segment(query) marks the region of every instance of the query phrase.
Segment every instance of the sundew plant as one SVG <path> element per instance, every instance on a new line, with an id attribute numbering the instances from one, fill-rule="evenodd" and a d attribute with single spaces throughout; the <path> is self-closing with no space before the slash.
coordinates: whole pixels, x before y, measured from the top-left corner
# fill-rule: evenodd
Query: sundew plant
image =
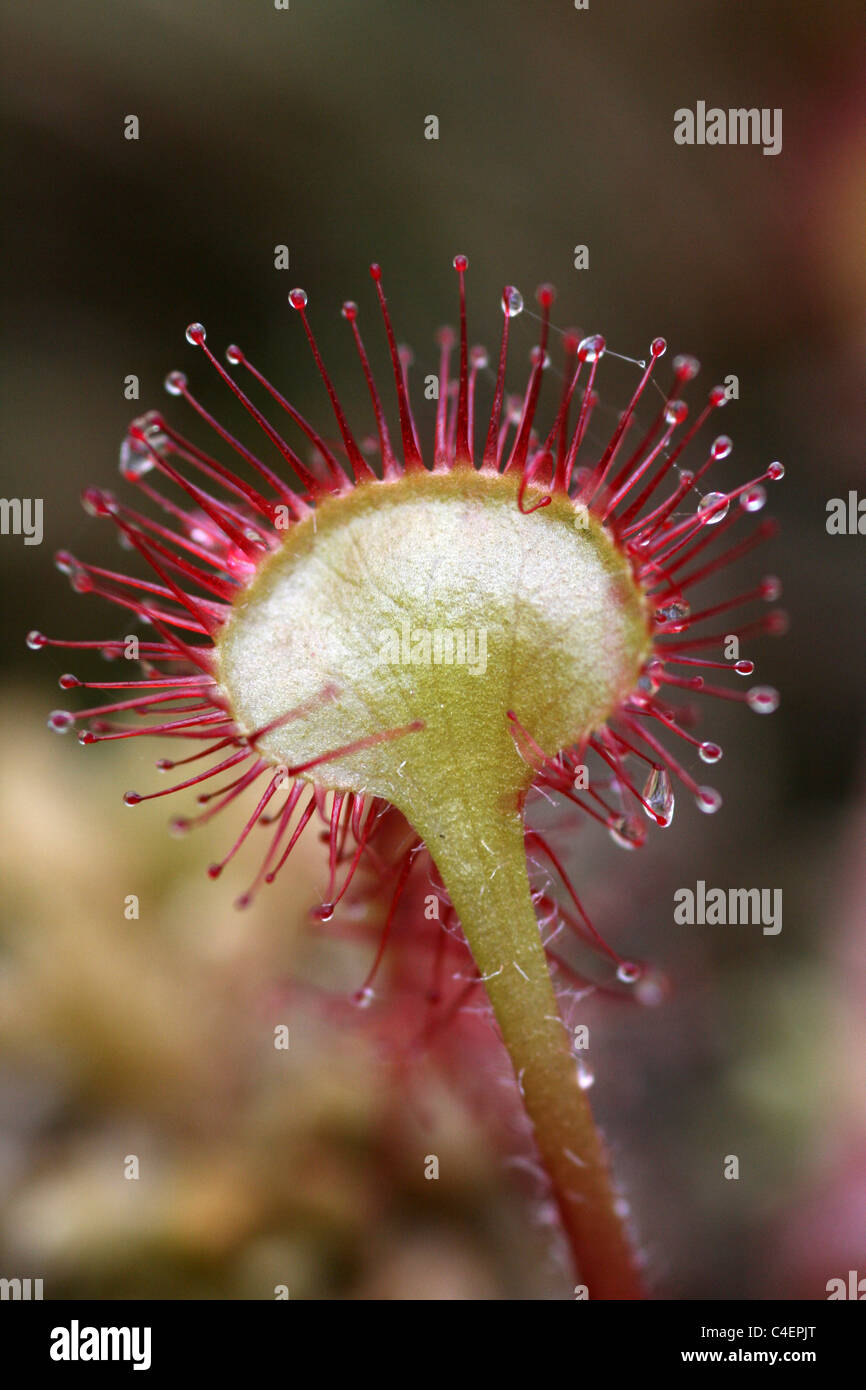
<path id="1" fill-rule="evenodd" d="M 266 848 L 241 906 L 275 879 L 307 825 L 323 828 L 327 892 L 314 917 L 330 923 L 359 890 L 382 902 L 367 973 L 352 999 L 361 1010 L 387 1008 L 389 943 L 415 941 L 430 972 L 417 1000 L 418 1020 L 446 1028 L 461 1008 L 485 1002 L 508 1057 L 580 1280 L 591 1298 L 641 1298 L 641 1264 L 593 1117 L 563 1005 L 584 983 L 561 944 L 570 932 L 597 953 L 596 982 L 647 1003 L 658 998 L 658 979 L 601 937 L 547 837 L 526 823 L 527 803 L 538 794 L 578 810 L 625 849 L 640 848 L 650 827 L 671 828 L 677 794 L 713 814 L 722 799 L 701 777 L 723 750 L 701 731 L 699 703 L 728 699 L 765 715 L 779 703 L 772 687 L 749 684 L 753 662 L 729 656 L 728 642 L 782 629 L 776 578 L 746 588 L 735 579 L 739 558 L 773 534 L 773 522 L 753 521 L 783 465 L 723 488 L 715 479 L 733 446 L 710 423 L 727 398 L 718 385 L 690 408 L 684 396 L 699 363 L 680 355 L 664 373 L 665 340 L 656 338 L 605 447 L 594 446 L 604 338 L 557 332 L 556 370 L 550 348 L 553 288 L 537 290 L 539 338 L 520 394 L 508 391 L 509 335 L 524 300 L 512 285 L 502 292 L 502 341 L 495 356 L 467 343 L 466 256 L 457 256 L 460 331 L 441 330 L 434 438 L 423 446 L 409 399 L 410 354 L 395 338 L 378 264 L 370 269 L 392 364 L 396 412 L 390 424 L 361 336 L 356 303 L 342 305 L 371 403 L 376 446 L 353 431 L 319 351 L 301 288 L 288 295 L 334 414 L 320 434 L 236 344 L 218 359 L 198 322 L 185 335 L 249 415 L 250 433 L 235 438 L 177 370 L 164 384 L 216 441 L 206 449 L 156 411 L 132 422 L 121 452 L 122 493 L 87 488 L 86 511 L 113 524 L 126 551 L 147 564 L 147 578 L 98 567 L 63 552 L 56 559 L 76 591 L 108 600 L 144 629 L 136 638 L 68 642 L 31 631 L 29 646 L 98 650 L 107 658 L 137 657 L 137 676 L 92 682 L 65 674 L 61 687 L 99 691 L 100 704 L 52 713 L 49 725 L 91 744 L 151 735 L 163 743 L 172 786 L 125 795 L 127 806 L 195 787 L 203 811 L 172 823 L 179 833 L 228 809 L 240 817 L 226 852 L 208 871 L 216 879 L 256 826 L 266 826 Z M 725 570 L 731 590 L 721 602 L 701 600 L 702 583 Z M 476 408 L 482 382 L 492 403 L 483 420 Z M 549 871 L 540 888 L 527 861 Z"/>

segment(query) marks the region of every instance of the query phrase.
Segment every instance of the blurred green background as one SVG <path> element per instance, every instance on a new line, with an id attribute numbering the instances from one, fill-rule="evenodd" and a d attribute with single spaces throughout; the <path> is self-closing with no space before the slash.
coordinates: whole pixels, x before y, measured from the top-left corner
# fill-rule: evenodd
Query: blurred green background
<path id="1" fill-rule="evenodd" d="M 712 822 L 684 802 L 672 829 L 629 858 L 593 830 L 559 837 L 587 906 L 618 949 L 660 963 L 675 985 L 670 1001 L 652 1012 L 591 1001 L 593 1094 L 628 1194 L 655 1292 L 669 1298 L 823 1297 L 826 1280 L 866 1264 L 866 1032 L 863 537 L 826 535 L 826 502 L 864 483 L 866 303 L 866 39 L 860 5 L 610 0 L 482 3 L 294 0 L 284 13 L 267 0 L 141 0 L 4 5 L 3 495 L 45 498 L 44 545 L 2 537 L 4 704 L 2 720 L 4 933 L 0 981 L 0 1274 L 45 1277 L 46 1296 L 270 1297 L 276 1283 L 313 1298 L 544 1298 L 570 1295 L 541 1210 L 514 1179 L 508 1144 L 456 1086 L 419 1064 L 416 1107 L 395 1105 L 374 1044 L 293 1003 L 307 1045 L 275 1054 L 281 983 L 298 968 L 350 990 L 362 973 L 304 926 L 324 879 L 312 837 L 280 884 L 244 915 L 232 910 L 232 885 L 203 876 L 230 829 L 220 824 L 181 844 L 168 838 L 160 805 L 125 812 L 121 792 L 150 785 L 155 748 L 83 749 L 44 730 L 62 670 L 99 677 L 82 661 L 23 647 L 29 626 L 72 639 L 116 632 L 97 603 L 75 598 L 50 561 L 61 544 L 100 564 L 117 560 L 114 539 L 77 506 L 84 485 L 116 486 L 116 452 L 130 416 L 166 404 L 161 379 L 181 366 L 208 405 L 235 420 L 182 330 L 201 318 L 216 346 L 236 339 L 310 418 L 325 422 L 327 404 L 285 294 L 303 284 L 324 354 L 352 419 L 372 424 L 339 302 L 355 297 L 375 365 L 384 361 L 367 264 L 380 260 L 400 337 L 414 347 L 416 378 L 436 368 L 435 328 L 454 317 L 453 253 L 468 253 L 471 338 L 495 345 L 501 285 L 557 284 L 556 323 L 603 333 L 616 352 L 640 358 L 656 333 L 705 364 L 694 393 L 735 372 L 741 392 L 720 423 L 736 442 L 723 479 L 734 486 L 779 457 L 789 473 L 769 494 L 783 533 L 743 569 L 783 577 L 791 633 L 745 651 L 784 698 L 773 720 L 722 706 L 705 726 L 727 749 L 714 780 L 726 805 Z M 784 929 L 674 927 L 672 892 L 695 882 L 784 889 Z M 696 104 L 783 108 L 783 153 L 674 145 L 673 112 Z M 633 387 L 636 368 L 609 360 L 601 374 L 597 442 Z M 536 327 L 527 314 L 515 321 L 515 368 L 527 359 Z M 142 1180 L 123 1180 L 122 1157 L 141 1155 Z M 441 1181 L 423 1181 L 423 1155 L 440 1155 Z M 123 399 L 126 374 L 141 377 L 140 406 Z M 723 1180 L 724 1155 L 740 1156 L 740 1181 Z M 140 894 L 141 920 L 124 920 L 123 898 Z M 573 269 L 574 245 L 589 246 L 590 270 Z M 274 269 L 274 245 L 289 246 L 291 270 Z M 139 116 L 140 140 L 122 138 L 126 115 Z M 423 138 L 428 114 L 439 116 L 439 141 Z"/>

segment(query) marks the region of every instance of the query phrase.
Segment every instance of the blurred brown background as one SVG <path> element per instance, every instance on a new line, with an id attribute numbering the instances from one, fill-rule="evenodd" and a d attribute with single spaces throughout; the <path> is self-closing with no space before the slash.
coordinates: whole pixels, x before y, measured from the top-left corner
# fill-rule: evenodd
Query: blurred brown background
<path id="1" fill-rule="evenodd" d="M 772 720 L 722 706 L 706 726 L 727 750 L 714 776 L 726 806 L 712 822 L 684 802 L 672 829 L 629 858 L 590 831 L 561 839 L 586 902 L 618 949 L 660 962 L 676 986 L 671 1002 L 652 1012 L 592 1003 L 595 1095 L 661 1297 L 823 1297 L 826 1279 L 866 1266 L 866 1215 L 863 556 L 866 539 L 825 533 L 826 500 L 865 488 L 863 370 L 866 341 L 866 145 L 863 11 L 853 0 L 821 6 L 591 0 L 591 4 L 295 0 L 281 13 L 267 0 L 134 0 L 3 6 L 4 199 L 3 495 L 45 498 L 44 545 L 3 536 L 5 709 L 0 719 L 5 917 L 0 985 L 1 1274 L 44 1276 L 47 1296 L 269 1297 L 284 1282 L 294 1298 L 563 1297 L 570 1291 L 536 1208 L 511 1181 L 501 1146 L 460 1093 L 425 1074 L 423 1116 L 393 1111 L 373 1050 L 308 1011 L 300 1049 L 273 1052 L 274 989 L 299 968 L 351 990 L 365 966 L 308 937 L 304 917 L 323 885 L 312 839 L 284 880 L 246 915 L 232 911 L 232 887 L 203 877 L 225 824 L 181 844 L 167 838 L 160 805 L 125 812 L 121 792 L 150 782 L 154 748 L 83 749 L 44 730 L 57 674 L 85 663 L 23 648 L 27 627 L 70 638 L 108 634 L 104 609 L 73 596 L 50 562 L 60 544 L 103 564 L 117 559 L 112 537 L 77 506 L 84 485 L 116 486 L 116 450 L 131 415 L 165 405 L 163 375 L 180 366 L 218 412 L 226 397 L 182 338 L 187 321 L 202 318 L 216 344 L 239 340 L 308 416 L 323 422 L 327 404 L 285 297 L 296 282 L 309 291 L 314 325 L 350 416 L 367 421 L 367 403 L 338 304 L 357 298 L 376 365 L 384 360 L 366 265 L 380 259 L 400 337 L 414 346 L 418 375 L 435 370 L 434 329 L 454 315 L 453 253 L 469 254 L 470 334 L 493 346 L 502 284 L 557 283 L 556 322 L 602 332 L 616 351 L 640 358 L 655 333 L 703 360 L 700 390 L 736 372 L 741 394 L 719 425 L 736 440 L 724 480 L 738 484 L 778 457 L 789 471 L 768 504 L 784 530 L 747 568 L 783 577 L 790 635 L 744 650 L 784 698 Z M 672 892 L 695 882 L 784 889 L 784 929 L 674 927 Z M 783 108 L 783 153 L 674 145 L 673 112 L 696 104 Z M 599 378 L 608 421 L 627 399 L 635 369 L 610 361 Z M 515 362 L 530 351 L 535 327 L 526 314 L 517 322 Z M 422 1181 L 423 1155 L 440 1154 L 440 1183 Z M 141 1155 L 142 1180 L 122 1180 L 126 1153 Z M 141 377 L 141 405 L 123 400 L 126 374 Z M 141 895 L 141 920 L 123 920 L 127 893 Z M 723 1158 L 740 1156 L 740 1181 L 722 1179 Z M 289 245 L 291 271 L 274 269 L 275 244 Z M 573 269 L 575 244 L 590 247 L 590 270 Z M 127 114 L 140 117 L 140 140 L 122 138 Z M 440 140 L 423 139 L 427 114 L 440 118 Z"/>

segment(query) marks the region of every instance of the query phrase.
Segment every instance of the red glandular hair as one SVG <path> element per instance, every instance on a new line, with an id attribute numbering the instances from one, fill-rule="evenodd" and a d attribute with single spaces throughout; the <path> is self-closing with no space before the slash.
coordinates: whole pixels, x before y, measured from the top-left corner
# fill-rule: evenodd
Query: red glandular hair
<path id="1" fill-rule="evenodd" d="M 692 608 L 694 590 L 775 533 L 772 520 L 746 527 L 765 502 L 763 483 L 784 476 L 780 463 L 728 491 L 703 491 L 704 478 L 733 447 L 724 434 L 701 448 L 697 436 L 727 397 L 715 386 L 692 420 L 681 392 L 699 371 L 694 357 L 677 356 L 666 390 L 653 379 L 666 342 L 655 338 L 635 389 L 601 454 L 589 446 L 588 428 L 598 404 L 596 377 L 606 348 L 603 337 L 562 333 L 562 388 L 546 433 L 538 425 L 539 397 L 549 358 L 553 288 L 539 288 L 540 334 L 522 396 L 505 396 L 511 320 L 524 308 L 518 290 L 508 285 L 502 295 L 503 329 L 494 370 L 483 347 L 467 348 L 464 256 L 458 256 L 460 332 L 440 331 L 439 393 L 432 452 L 425 458 L 408 396 L 409 353 L 396 342 L 377 264 L 371 267 L 393 369 L 399 417 L 399 445 L 394 443 L 358 326 L 357 305 L 343 304 L 372 404 L 378 440 L 376 469 L 352 432 L 324 364 L 307 317 L 307 294 L 298 288 L 290 293 L 333 410 L 340 442 L 327 442 L 236 345 L 224 354 L 237 379 L 214 357 L 200 323 L 187 328 L 187 340 L 199 348 L 283 461 L 277 471 L 219 423 L 191 392 L 185 374 L 172 372 L 165 383 L 244 465 L 241 473 L 203 449 L 155 411 L 132 422 L 121 452 L 121 472 L 147 508 L 131 506 L 105 489 L 87 488 L 82 499 L 87 512 L 112 521 L 125 547 L 143 556 L 153 575 L 143 580 L 59 553 L 56 562 L 78 592 L 102 596 L 147 626 L 152 639 L 139 641 L 139 678 L 91 682 L 64 675 L 60 686 L 113 692 L 105 704 L 52 714 L 48 724 L 59 733 L 84 722 L 79 738 L 86 745 L 151 735 L 195 745 L 194 752 L 157 762 L 161 771 L 185 769 L 178 782 L 146 795 L 126 793 L 128 806 L 197 786 L 201 813 L 172 823 L 177 832 L 208 822 L 254 787 L 256 799 L 228 853 L 208 870 L 216 878 L 256 825 L 268 827 L 268 842 L 258 872 L 237 905 L 247 905 L 263 884 L 273 883 L 309 822 L 323 825 L 330 869 L 319 920 L 331 920 L 360 868 L 377 883 L 382 905 L 370 969 L 354 1000 L 366 1005 L 388 941 L 402 934 L 401 900 L 421 883 L 440 905 L 422 923 L 413 912 L 412 938 L 429 967 L 427 998 L 439 1026 L 469 1000 L 479 984 L 452 908 L 426 849 L 396 812 L 378 797 L 326 793 L 311 782 L 316 767 L 358 746 L 335 748 L 300 766 L 276 769 L 257 747 L 265 729 L 242 733 L 214 678 L 213 641 L 263 559 L 282 545 L 288 528 L 309 515 L 320 499 L 390 482 L 405 473 L 470 468 L 519 476 L 517 505 L 526 513 L 544 507 L 558 491 L 603 522 L 654 610 L 653 652 L 631 694 L 595 734 L 554 757 L 546 756 L 513 714 L 509 714 L 515 745 L 534 771 L 533 789 L 568 799 L 627 849 L 643 844 L 646 820 L 670 824 L 677 781 L 707 813 L 721 805 L 718 792 L 699 783 L 672 749 L 678 741 L 708 764 L 721 758 L 719 745 L 693 735 L 694 708 L 672 703 L 676 692 L 747 703 L 757 713 L 771 712 L 779 701 L 772 688 L 715 684 L 712 671 L 751 676 L 753 661 L 721 659 L 724 639 L 784 631 L 785 615 L 774 608 L 749 617 L 749 610 L 779 598 L 779 582 L 770 577 L 709 606 Z M 546 882 L 534 896 L 547 943 L 565 927 L 602 952 L 634 994 L 649 1001 L 657 987 L 643 967 L 622 959 L 595 931 L 554 849 L 538 831 L 526 828 L 527 854 Z M 28 645 L 99 651 L 109 660 L 126 654 L 129 638 L 66 642 L 31 631 Z M 302 459 L 239 382 L 288 419 L 307 445 Z M 493 378 L 493 402 L 479 455 L 476 446 L 476 394 L 481 376 Z M 638 428 L 636 410 L 651 384 L 662 400 L 647 424 Z M 548 944 L 548 957 L 571 989 L 584 981 Z M 584 788 L 578 774 L 589 758 L 598 768 Z M 399 738 L 419 726 L 409 725 L 374 737 Z M 459 349 L 456 378 L 450 372 L 455 344 Z M 121 722 L 126 715 L 144 716 L 140 725 Z M 697 462 L 687 469 L 682 462 L 689 449 Z M 277 722 L 304 717 L 301 707 Z M 551 876 L 564 892 L 552 894 Z"/>

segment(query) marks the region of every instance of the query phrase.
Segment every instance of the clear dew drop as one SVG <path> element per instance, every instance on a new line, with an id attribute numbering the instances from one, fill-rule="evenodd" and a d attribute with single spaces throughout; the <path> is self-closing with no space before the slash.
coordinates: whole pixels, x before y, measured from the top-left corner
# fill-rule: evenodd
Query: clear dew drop
<path id="1" fill-rule="evenodd" d="M 780 579 L 775 576 L 766 576 L 761 583 L 761 597 L 768 602 L 775 602 L 782 596 L 782 584 Z"/>
<path id="2" fill-rule="evenodd" d="M 621 961 L 618 966 L 616 972 L 616 977 L 621 983 L 630 985 L 636 984 L 641 977 L 642 973 L 640 966 L 636 963 L 632 961 Z"/>
<path id="3" fill-rule="evenodd" d="M 741 494 L 740 503 L 743 509 L 749 513 L 754 513 L 760 511 L 766 503 L 767 497 L 765 489 L 761 485 L 756 484 Z"/>
<path id="4" fill-rule="evenodd" d="M 721 794 L 714 788 L 707 786 L 700 786 L 695 797 L 696 804 L 699 810 L 706 814 L 713 814 L 718 811 L 722 804 Z"/>
<path id="5" fill-rule="evenodd" d="M 503 305 L 505 313 L 509 317 L 515 317 L 523 311 L 524 305 L 523 298 L 519 290 L 515 287 L 509 285 L 504 292 L 503 297 Z"/>
<path id="6" fill-rule="evenodd" d="M 644 812 L 664 828 L 672 823 L 675 807 L 675 797 L 670 777 L 666 769 L 656 767 L 651 770 L 643 789 L 643 797 L 647 804 L 644 808 Z"/>
<path id="7" fill-rule="evenodd" d="M 680 354 L 675 357 L 673 361 L 673 369 L 676 374 L 684 380 L 692 380 L 697 376 L 700 370 L 700 361 L 695 357 L 688 354 Z"/>
<path id="8" fill-rule="evenodd" d="M 81 500 L 83 509 L 90 517 L 104 517 L 110 514 L 114 510 L 115 502 L 114 495 L 106 490 L 91 487 L 84 490 Z"/>
<path id="9" fill-rule="evenodd" d="M 27 647 L 31 650 L 39 650 L 47 644 L 47 640 L 43 634 L 37 630 L 32 630 L 27 634 L 26 641 Z"/>
<path id="10" fill-rule="evenodd" d="M 68 732 L 74 726 L 75 720 L 71 712 L 63 710 L 54 710 L 49 716 L 47 722 L 47 727 L 54 732 L 63 734 Z"/>
<path id="11" fill-rule="evenodd" d="M 177 371 L 172 371 L 166 377 L 164 381 L 164 388 L 169 395 L 176 396 L 180 396 L 187 387 L 187 377 L 183 372 Z"/>
<path id="12" fill-rule="evenodd" d="M 657 623 L 670 627 L 672 631 L 681 631 L 686 625 L 691 612 L 690 604 L 682 599 L 677 599 L 656 609 L 654 616 Z"/>
<path id="13" fill-rule="evenodd" d="M 121 444 L 119 456 L 119 470 L 123 477 L 132 480 L 140 477 L 151 471 L 155 465 L 150 451 L 144 443 L 138 440 L 127 438 Z"/>
<path id="14" fill-rule="evenodd" d="M 577 1065 L 577 1083 L 579 1088 L 584 1091 L 590 1089 L 594 1083 L 595 1077 L 593 1070 L 581 1059 Z"/>
<path id="15" fill-rule="evenodd" d="M 164 426 L 163 416 L 157 410 L 151 410 L 134 420 L 133 425 L 144 434 L 148 440 L 153 440 L 160 436 Z"/>
<path id="16" fill-rule="evenodd" d="M 597 361 L 603 356 L 605 349 L 605 340 L 601 335 L 596 334 L 585 337 L 578 346 L 578 356 L 580 360 L 591 363 Z"/>
<path id="17" fill-rule="evenodd" d="M 715 764 L 722 758 L 723 752 L 722 748 L 718 744 L 708 741 L 700 742 L 699 749 L 699 755 L 703 762 L 707 764 Z"/>
<path id="18" fill-rule="evenodd" d="M 609 833 L 614 842 L 620 847 L 627 850 L 633 850 L 641 846 L 645 837 L 642 826 L 632 818 L 622 815 L 609 823 L 608 827 Z"/>
<path id="19" fill-rule="evenodd" d="M 768 714 L 773 712 L 779 707 L 780 699 L 779 693 L 775 688 L 767 686 L 757 686 L 751 688 L 747 693 L 747 703 L 754 712 L 761 714 Z"/>
<path id="20" fill-rule="evenodd" d="M 670 425 L 679 425 L 685 420 L 688 414 L 688 407 L 686 403 L 680 400 L 669 401 L 665 407 L 664 414 L 665 422 Z"/>
<path id="21" fill-rule="evenodd" d="M 785 475 L 785 469 L 783 463 L 776 461 L 769 465 L 767 472 L 771 480 L 778 481 L 782 479 Z"/>
<path id="22" fill-rule="evenodd" d="M 235 344 L 230 344 L 225 351 L 225 358 L 229 365 L 237 365 L 243 362 L 243 354 L 240 348 Z"/>
<path id="23" fill-rule="evenodd" d="M 721 435 L 716 438 L 711 448 L 711 453 L 714 460 L 719 461 L 728 457 L 732 453 L 733 443 L 731 438 L 725 435 Z"/>
<path id="24" fill-rule="evenodd" d="M 288 297 L 291 307 L 297 310 L 305 308 L 308 302 L 308 295 L 306 291 L 301 288 L 296 287 L 291 290 Z"/>
<path id="25" fill-rule="evenodd" d="M 206 331 L 203 325 L 199 322 L 194 322 L 189 325 L 185 331 L 186 341 L 192 345 L 201 345 L 206 339 Z"/>
<path id="26" fill-rule="evenodd" d="M 715 525 L 722 521 L 728 513 L 730 508 L 730 500 L 727 495 L 719 492 L 710 492 L 703 497 L 698 507 L 698 514 L 703 517 L 706 525 Z"/>
<path id="27" fill-rule="evenodd" d="M 351 996 L 351 1003 L 362 1010 L 370 1007 L 375 997 L 372 987 L 367 986 L 354 992 Z"/>

